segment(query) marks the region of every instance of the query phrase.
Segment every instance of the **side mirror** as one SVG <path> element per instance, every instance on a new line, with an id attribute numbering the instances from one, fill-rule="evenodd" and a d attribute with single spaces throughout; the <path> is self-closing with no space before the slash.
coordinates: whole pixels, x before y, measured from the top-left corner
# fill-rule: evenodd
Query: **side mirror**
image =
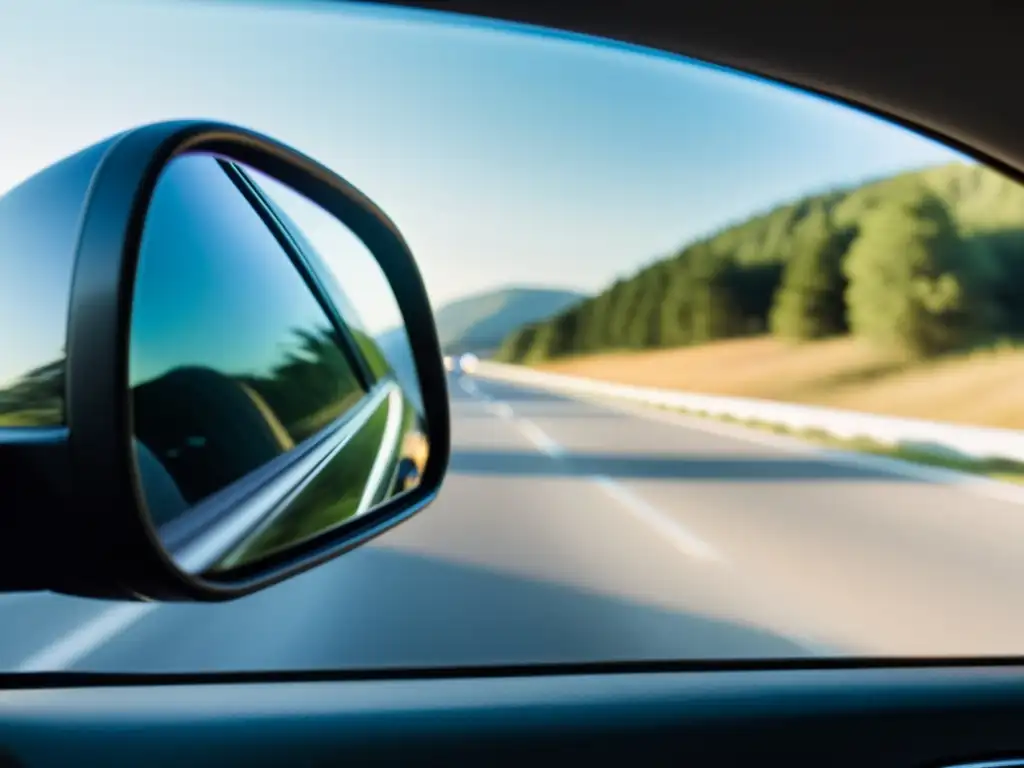
<path id="1" fill-rule="evenodd" d="M 450 445 L 446 376 L 429 301 L 413 257 L 394 224 L 358 190 L 316 162 L 266 137 L 228 125 L 183 120 L 144 126 L 113 137 L 52 166 L 0 198 L 0 311 L 7 338 L 0 347 L 0 481 L 8 490 L 0 533 L 0 590 L 48 589 L 76 595 L 157 600 L 225 600 L 261 589 L 361 545 L 425 507 L 435 497 L 446 471 Z M 316 237 L 296 218 L 283 190 L 364 246 L 338 270 Z M 350 298 L 376 272 L 380 295 L 364 296 L 371 310 L 392 302 L 395 324 L 389 330 L 369 328 Z"/>

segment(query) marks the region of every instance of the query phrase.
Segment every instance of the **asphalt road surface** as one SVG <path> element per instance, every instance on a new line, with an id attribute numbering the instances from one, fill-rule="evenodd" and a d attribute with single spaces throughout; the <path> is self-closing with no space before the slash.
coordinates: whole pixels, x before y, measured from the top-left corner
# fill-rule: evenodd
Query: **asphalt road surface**
<path id="1" fill-rule="evenodd" d="M 1024 505 L 1012 491 L 1002 495 L 964 484 L 948 484 L 833 455 L 774 436 L 653 411 L 582 402 L 516 386 L 459 376 L 452 379 L 454 451 L 447 485 L 435 505 L 372 544 L 281 585 L 232 603 L 215 605 L 118 604 L 42 594 L 0 596 L 0 670 L 201 671 L 391 667 L 681 658 L 736 658 L 857 655 L 971 655 L 1024 653 Z"/>

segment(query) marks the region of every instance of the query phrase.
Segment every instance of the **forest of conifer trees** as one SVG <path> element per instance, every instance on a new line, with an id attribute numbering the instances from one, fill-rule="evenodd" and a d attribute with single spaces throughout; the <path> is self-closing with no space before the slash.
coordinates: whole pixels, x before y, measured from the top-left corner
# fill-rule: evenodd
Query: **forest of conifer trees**
<path id="1" fill-rule="evenodd" d="M 504 340 L 496 359 L 527 364 L 560 357 L 626 349 L 640 350 L 700 344 L 718 339 L 769 333 L 797 342 L 850 333 L 915 357 L 930 357 L 996 338 L 1024 334 L 1024 188 L 981 166 L 957 163 L 870 182 L 855 188 L 813 196 L 781 206 L 683 247 L 678 253 L 647 266 L 549 320 L 522 327 Z"/>

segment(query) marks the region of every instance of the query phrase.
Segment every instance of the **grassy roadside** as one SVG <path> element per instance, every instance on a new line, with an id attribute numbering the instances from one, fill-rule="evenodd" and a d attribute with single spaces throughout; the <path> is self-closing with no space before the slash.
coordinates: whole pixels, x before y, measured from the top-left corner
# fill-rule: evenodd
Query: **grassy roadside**
<path id="1" fill-rule="evenodd" d="M 709 419 L 723 423 L 733 424 L 787 437 L 791 437 L 828 448 L 868 454 L 905 461 L 912 463 L 984 476 L 996 480 L 1024 484 L 1024 462 L 998 458 L 978 459 L 954 456 L 912 448 L 888 445 L 866 438 L 849 439 L 839 438 L 821 430 L 807 429 L 795 429 L 771 423 L 674 408 L 669 410 L 690 416 Z"/>
<path id="2" fill-rule="evenodd" d="M 663 388 L 712 395 L 744 397 L 975 426 L 1024 429 L 1024 398 L 1020 394 L 1020 382 L 1024 376 L 1024 347 L 1005 344 L 926 362 L 914 362 L 891 356 L 849 337 L 792 345 L 766 336 L 717 342 L 698 346 L 639 352 L 616 352 L 554 360 L 529 366 L 537 370 L 629 385 Z"/>
<path id="3" fill-rule="evenodd" d="M 558 359 L 529 366 L 535 370 L 621 384 L 671 389 L 711 395 L 753 398 L 804 405 L 845 409 L 887 416 L 922 419 L 965 425 L 1024 430 L 1024 397 L 1020 396 L 1019 383 L 1024 376 L 1024 346 L 1005 343 L 928 362 L 915 362 L 886 354 L 853 338 L 845 337 L 794 345 L 767 336 L 714 342 L 700 346 L 635 352 L 625 351 Z M 1024 462 L 996 459 L 979 460 L 906 446 L 890 446 L 867 439 L 841 439 L 816 430 L 793 430 L 779 426 L 706 414 L 688 413 L 804 440 L 824 447 L 865 453 L 1024 484 Z"/>

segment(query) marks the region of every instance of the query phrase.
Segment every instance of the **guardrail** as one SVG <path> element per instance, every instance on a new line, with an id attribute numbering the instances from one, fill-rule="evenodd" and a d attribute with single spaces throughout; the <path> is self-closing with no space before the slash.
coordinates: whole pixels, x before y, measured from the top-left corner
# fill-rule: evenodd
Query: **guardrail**
<path id="1" fill-rule="evenodd" d="M 845 439 L 867 438 L 882 444 L 976 459 L 997 458 L 1024 461 L 1024 431 L 957 425 L 931 421 L 890 417 L 853 411 L 798 405 L 773 401 L 697 394 L 679 391 L 617 384 L 590 379 L 541 372 L 520 366 L 479 361 L 473 371 L 473 375 L 581 396 L 616 399 L 696 413 L 781 426 L 794 430 L 814 430 Z"/>

